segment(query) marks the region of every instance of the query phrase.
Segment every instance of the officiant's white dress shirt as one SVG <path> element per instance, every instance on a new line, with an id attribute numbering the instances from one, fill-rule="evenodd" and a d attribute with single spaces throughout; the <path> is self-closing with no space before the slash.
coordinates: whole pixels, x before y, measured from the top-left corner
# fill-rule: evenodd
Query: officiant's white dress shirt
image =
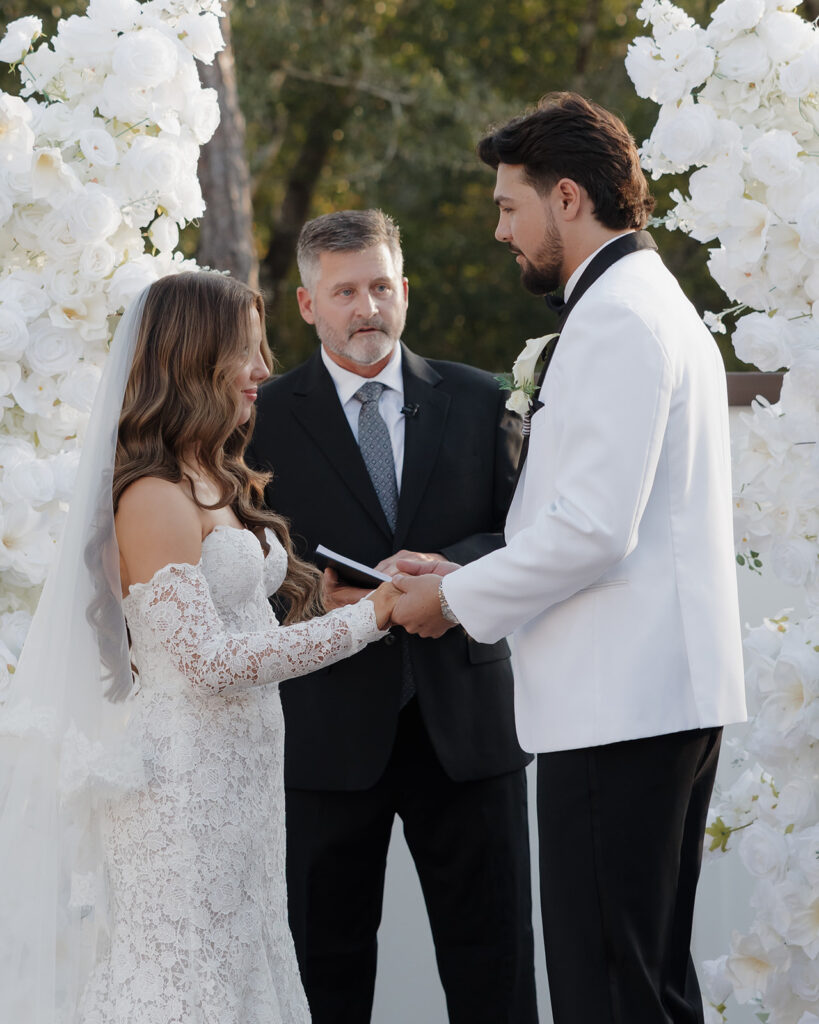
<path id="1" fill-rule="evenodd" d="M 579 748 L 724 724 L 746 718 L 732 518 L 731 470 L 725 373 L 718 346 L 655 251 L 643 250 L 622 257 L 589 287 L 567 319 L 539 396 L 543 404 L 532 416 L 528 455 L 506 520 L 506 546 L 454 572 L 442 581 L 447 601 L 469 634 L 486 644 L 512 634 L 517 732 L 523 749 L 541 752 Z"/>
<path id="2" fill-rule="evenodd" d="M 365 378 L 341 367 L 330 358 L 322 344 L 320 351 L 322 359 L 334 383 L 339 399 L 356 441 L 358 444 L 358 421 L 362 403 L 354 396 L 361 386 L 371 380 L 383 383 L 385 387 L 379 399 L 379 412 L 388 427 L 394 458 L 398 491 L 400 493 L 404 449 L 405 427 L 405 418 L 401 411 L 404 404 L 401 346 L 399 342 L 385 367 L 374 378 Z"/>

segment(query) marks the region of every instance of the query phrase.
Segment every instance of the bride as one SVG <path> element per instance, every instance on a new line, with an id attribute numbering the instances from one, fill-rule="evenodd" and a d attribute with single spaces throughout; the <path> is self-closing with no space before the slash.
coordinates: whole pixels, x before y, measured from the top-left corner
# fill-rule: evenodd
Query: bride
<path id="1" fill-rule="evenodd" d="M 384 635 L 397 592 L 387 583 L 358 603 L 321 615 L 321 574 L 294 555 L 285 521 L 263 507 L 265 476 L 248 469 L 242 456 L 252 429 L 256 388 L 271 372 L 261 296 L 229 277 L 202 272 L 169 276 L 152 284 L 125 314 L 116 334 L 88 432 L 75 495 L 58 558 L 43 594 L 15 680 L 15 692 L 0 717 L 0 761 L 7 776 L 0 785 L 0 849 L 4 864 L 0 886 L 0 1019 L 28 1024 L 305 1024 L 310 1017 L 286 920 L 282 711 L 276 683 L 341 659 Z M 267 598 L 277 590 L 290 606 L 285 625 L 278 625 Z"/>

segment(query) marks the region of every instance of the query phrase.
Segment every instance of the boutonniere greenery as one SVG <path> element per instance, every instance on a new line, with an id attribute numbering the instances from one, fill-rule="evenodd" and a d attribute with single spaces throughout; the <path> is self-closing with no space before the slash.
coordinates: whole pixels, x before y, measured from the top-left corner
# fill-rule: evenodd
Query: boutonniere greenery
<path id="1" fill-rule="evenodd" d="M 536 390 L 536 382 L 535 367 L 546 346 L 557 334 L 552 334 L 527 340 L 524 348 L 515 361 L 511 374 L 502 374 L 495 378 L 502 390 L 510 391 L 510 395 L 506 403 L 506 408 L 522 416 L 528 416 Z"/>

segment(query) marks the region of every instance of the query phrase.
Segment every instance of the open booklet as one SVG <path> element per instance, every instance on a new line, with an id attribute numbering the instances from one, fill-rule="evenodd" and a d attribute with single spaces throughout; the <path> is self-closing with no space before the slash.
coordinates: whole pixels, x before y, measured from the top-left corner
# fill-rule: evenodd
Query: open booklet
<path id="1" fill-rule="evenodd" d="M 315 552 L 315 561 L 320 568 L 330 567 L 336 570 L 340 579 L 351 585 L 369 589 L 375 588 L 382 582 L 388 582 L 391 577 L 372 568 L 333 551 L 322 545 L 318 545 Z"/>

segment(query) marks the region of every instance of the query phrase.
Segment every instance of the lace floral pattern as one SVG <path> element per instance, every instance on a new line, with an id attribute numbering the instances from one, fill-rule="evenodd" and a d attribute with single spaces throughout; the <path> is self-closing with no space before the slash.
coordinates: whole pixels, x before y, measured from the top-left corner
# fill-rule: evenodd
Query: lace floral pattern
<path id="1" fill-rule="evenodd" d="M 272 534 L 267 560 L 252 533 L 225 528 L 206 537 L 200 565 L 168 565 L 147 584 L 134 586 L 124 604 L 140 679 L 130 729 L 143 748 L 147 784 L 107 802 L 105 822 L 109 893 L 114 921 L 109 953 L 100 961 L 85 994 L 81 1024 L 307 1024 L 310 1019 L 287 921 L 283 772 L 283 721 L 277 685 L 262 685 L 305 673 L 345 656 L 380 635 L 370 601 L 298 625 L 279 627 L 266 598 L 283 580 L 287 557 Z"/>

